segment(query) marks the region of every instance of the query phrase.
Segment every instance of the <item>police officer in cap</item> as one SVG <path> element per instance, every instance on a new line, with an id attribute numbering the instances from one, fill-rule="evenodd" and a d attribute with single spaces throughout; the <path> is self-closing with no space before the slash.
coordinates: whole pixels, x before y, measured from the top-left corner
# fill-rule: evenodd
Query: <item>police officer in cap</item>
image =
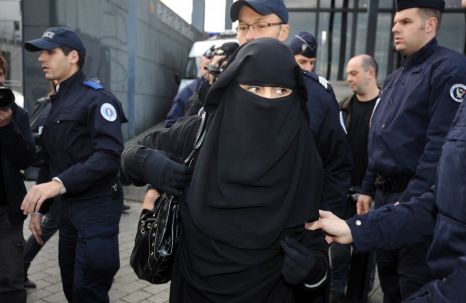
<path id="1" fill-rule="evenodd" d="M 294 36 L 289 45 L 290 48 L 294 54 L 296 61 L 302 70 L 309 73 L 313 71 L 315 67 L 316 60 L 317 46 L 317 42 L 314 36 L 307 32 L 304 31 Z"/>
<path id="2" fill-rule="evenodd" d="M 460 106 L 442 149 L 435 185 L 429 191 L 418 196 L 414 196 L 407 202 L 396 205 L 388 204 L 381 207 L 364 215 L 358 215 L 345 221 L 338 218 L 330 212 L 320 211 L 320 220 L 311 224 L 307 224 L 307 228 L 313 230 L 321 228 L 328 234 L 332 241 L 344 244 L 353 242 L 356 251 L 366 251 L 378 248 L 394 248 L 410 244 L 433 239 L 427 253 L 427 262 L 433 275 L 433 280 L 422 287 L 403 301 L 412 303 L 463 302 L 466 297 L 466 289 L 463 284 L 466 279 L 466 180 L 463 175 L 466 170 L 466 107 L 463 94 L 463 101 Z"/>
<path id="3" fill-rule="evenodd" d="M 404 59 L 401 67 L 388 76 L 383 86 L 379 101 L 374 110 L 370 128 L 368 149 L 369 159 L 366 173 L 357 204 L 358 215 L 366 213 L 375 196 L 375 208 L 388 204 L 408 201 L 427 192 L 434 183 L 441 150 L 455 114 L 464 97 L 466 78 L 466 59 L 463 55 L 438 45 L 436 37 L 439 30 L 441 17 L 445 4 L 443 0 L 398 0 L 392 30 L 394 37 L 394 46 Z M 391 302 L 399 302 L 433 279 L 432 275 L 425 261 L 426 253 L 431 240 L 426 238 L 423 243 L 403 247 L 391 250 L 377 250 L 376 255 L 380 282 L 385 296 Z M 385 236 L 382 229 L 380 237 Z"/>
<path id="4" fill-rule="evenodd" d="M 24 199 L 21 208 L 25 214 L 31 214 L 30 228 L 37 240 L 41 241 L 40 221 L 43 201 L 61 195 L 61 203 L 59 245 L 59 262 L 65 296 L 69 302 L 109 302 L 108 292 L 111 286 L 113 278 L 119 267 L 118 232 L 123 199 L 118 178 L 123 141 L 121 124 L 127 121 L 123 112 L 121 103 L 98 83 L 86 79 L 82 71 L 86 50 L 79 36 L 71 29 L 64 27 L 53 27 L 46 30 L 42 37 L 25 43 L 25 48 L 30 51 L 40 51 L 39 59 L 46 78 L 57 82 L 56 89 L 57 94 L 51 96 L 51 108 L 42 132 L 42 139 L 48 159 L 47 174 L 51 177 L 48 182 L 34 185 Z"/>

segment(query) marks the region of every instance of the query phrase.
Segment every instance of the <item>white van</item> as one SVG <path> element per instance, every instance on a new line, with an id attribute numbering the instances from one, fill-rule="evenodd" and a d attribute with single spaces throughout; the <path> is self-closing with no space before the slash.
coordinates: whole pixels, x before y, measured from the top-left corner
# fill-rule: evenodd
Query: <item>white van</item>
<path id="1" fill-rule="evenodd" d="M 199 65 L 201 60 L 202 55 L 209 49 L 213 46 L 217 47 L 222 45 L 227 42 L 238 42 L 236 38 L 236 32 L 232 30 L 229 30 L 205 40 L 199 41 L 194 42 L 189 54 L 189 56 L 184 75 L 181 79 L 179 87 L 178 92 L 186 86 L 197 78 L 201 76 L 199 69 Z"/>

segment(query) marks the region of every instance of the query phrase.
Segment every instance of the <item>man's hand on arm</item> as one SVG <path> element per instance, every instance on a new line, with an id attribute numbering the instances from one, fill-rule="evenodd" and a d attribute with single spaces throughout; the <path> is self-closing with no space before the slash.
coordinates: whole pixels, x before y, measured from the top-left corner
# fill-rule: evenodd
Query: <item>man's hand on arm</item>
<path id="1" fill-rule="evenodd" d="M 372 197 L 368 195 L 360 194 L 359 193 L 358 198 L 356 205 L 357 213 L 358 215 L 362 215 L 367 213 L 369 212 L 372 201 Z"/>
<path id="2" fill-rule="evenodd" d="M 336 242 L 342 244 L 348 244 L 353 242 L 351 231 L 347 223 L 343 220 L 339 218 L 331 212 L 319 210 L 320 218 L 319 220 L 312 222 L 306 223 L 305 226 L 306 229 L 313 230 L 322 229 L 327 235 L 326 237 L 328 242 Z"/>
<path id="3" fill-rule="evenodd" d="M 32 187 L 24 198 L 21 205 L 21 209 L 25 215 L 27 214 L 38 213 L 43 202 L 48 199 L 58 196 L 64 190 L 64 186 L 62 182 L 54 180 L 46 183 L 37 184 Z"/>

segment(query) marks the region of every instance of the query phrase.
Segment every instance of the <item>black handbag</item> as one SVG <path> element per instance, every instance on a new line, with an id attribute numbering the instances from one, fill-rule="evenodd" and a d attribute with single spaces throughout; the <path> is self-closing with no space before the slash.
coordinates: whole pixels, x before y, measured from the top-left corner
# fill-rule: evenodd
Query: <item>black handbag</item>
<path id="1" fill-rule="evenodd" d="M 176 246 L 181 234 L 181 224 L 178 213 L 179 201 L 177 197 L 164 193 L 155 201 L 155 206 L 152 210 L 143 209 L 140 216 L 134 245 L 130 259 L 130 264 L 139 279 L 142 279 L 154 284 L 162 284 L 170 281 L 172 266 L 176 250 Z M 200 126 L 197 132 L 193 150 L 183 163 L 191 167 L 192 162 L 200 148 L 204 139 L 206 130 L 206 120 L 207 114 L 203 112 Z"/>

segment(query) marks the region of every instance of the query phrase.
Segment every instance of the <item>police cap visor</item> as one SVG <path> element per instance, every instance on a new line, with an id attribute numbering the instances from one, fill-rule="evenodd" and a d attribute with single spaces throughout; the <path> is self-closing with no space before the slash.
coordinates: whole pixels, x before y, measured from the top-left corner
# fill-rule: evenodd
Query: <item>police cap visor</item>
<path id="1" fill-rule="evenodd" d="M 81 40 L 77 34 L 72 30 L 68 28 L 64 27 L 52 27 L 45 31 L 41 38 L 36 39 L 28 41 L 24 44 L 25 48 L 29 51 L 33 51 L 48 50 L 60 47 L 61 46 L 66 46 L 76 50 L 81 54 L 85 55 L 86 51 L 85 48 Z"/>
<path id="2" fill-rule="evenodd" d="M 288 23 L 288 12 L 286 7 L 282 0 L 238 0 L 231 5 L 230 12 L 230 17 L 232 22 L 234 22 L 238 19 L 241 8 L 245 5 L 249 6 L 255 11 L 261 15 L 266 16 L 264 15 L 275 14 L 280 18 L 283 23 Z"/>

